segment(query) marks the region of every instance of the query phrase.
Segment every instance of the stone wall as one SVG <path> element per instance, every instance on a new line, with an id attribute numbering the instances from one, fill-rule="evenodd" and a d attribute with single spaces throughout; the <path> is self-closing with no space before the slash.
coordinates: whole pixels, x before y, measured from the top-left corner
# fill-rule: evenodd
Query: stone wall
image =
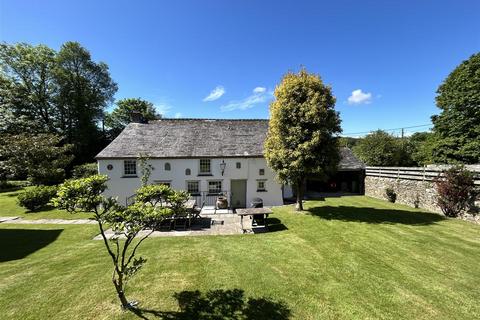
<path id="1" fill-rule="evenodd" d="M 396 202 L 415 207 L 423 208 L 429 211 L 434 212 L 441 213 L 441 209 L 435 203 L 436 192 L 432 182 L 416 180 L 399 179 L 383 177 L 365 176 L 365 195 L 381 199 L 387 200 L 385 189 L 387 188 L 391 188 L 396 192 L 397 196 Z"/>

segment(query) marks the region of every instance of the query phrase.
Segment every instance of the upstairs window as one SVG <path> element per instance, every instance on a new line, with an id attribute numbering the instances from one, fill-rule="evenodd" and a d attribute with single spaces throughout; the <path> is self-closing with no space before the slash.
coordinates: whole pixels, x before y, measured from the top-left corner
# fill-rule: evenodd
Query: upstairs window
<path id="1" fill-rule="evenodd" d="M 171 166 L 170 163 L 166 162 L 168 163 L 165 163 L 164 168 L 165 171 L 170 171 L 171 170 Z"/>
<path id="2" fill-rule="evenodd" d="M 239 169 L 241 168 L 241 162 L 236 162 L 236 168 Z"/>
<path id="3" fill-rule="evenodd" d="M 191 175 L 191 171 L 188 167 L 185 171 L 185 175 L 188 175 L 186 176 Z"/>
<path id="4" fill-rule="evenodd" d="M 211 160 L 209 159 L 200 159 L 200 164 L 199 173 L 200 175 L 204 174 L 211 174 Z"/>
<path id="5" fill-rule="evenodd" d="M 136 167 L 136 160 L 124 160 L 124 175 L 127 176 L 136 176 L 137 172 Z"/>
<path id="6" fill-rule="evenodd" d="M 261 176 L 265 175 L 265 169 L 259 169 L 259 175 L 261 175 Z"/>
<path id="7" fill-rule="evenodd" d="M 217 194 L 221 192 L 222 190 L 222 181 L 209 181 L 208 184 L 208 192 L 211 194 Z"/>

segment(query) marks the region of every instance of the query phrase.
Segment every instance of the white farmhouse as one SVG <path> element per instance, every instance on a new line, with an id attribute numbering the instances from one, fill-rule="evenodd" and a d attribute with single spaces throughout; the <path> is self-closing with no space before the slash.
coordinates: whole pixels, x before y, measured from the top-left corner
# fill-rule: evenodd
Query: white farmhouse
<path id="1" fill-rule="evenodd" d="M 127 203 L 141 184 L 141 175 L 138 160 L 139 155 L 147 155 L 153 168 L 149 183 L 166 184 L 177 190 L 186 190 L 196 199 L 198 205 L 205 204 L 212 205 L 220 193 L 226 196 L 232 208 L 248 207 L 255 198 L 261 198 L 265 206 L 283 205 L 283 187 L 274 180 L 274 173 L 267 166 L 263 154 L 263 145 L 268 129 L 268 120 L 227 120 L 193 119 L 162 119 L 147 123 L 131 122 L 116 139 L 97 155 L 99 173 L 109 176 L 107 196 L 116 196 L 120 203 Z"/>

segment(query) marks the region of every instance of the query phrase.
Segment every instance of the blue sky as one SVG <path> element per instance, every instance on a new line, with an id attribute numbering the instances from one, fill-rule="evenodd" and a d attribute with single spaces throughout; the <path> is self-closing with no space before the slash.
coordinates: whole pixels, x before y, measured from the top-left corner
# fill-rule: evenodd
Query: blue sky
<path id="1" fill-rule="evenodd" d="M 480 1 L 441 1 L 437 0 L 409 1 L 208 1 L 42 1 L 0 0 L 0 40 L 10 43 L 21 42 L 47 45 L 56 49 L 65 41 L 77 41 L 90 50 L 95 60 L 105 62 L 110 66 L 111 74 L 120 87 L 115 98 L 140 97 L 152 102 L 168 117 L 267 118 L 271 93 L 285 72 L 305 67 L 310 71 L 320 74 L 325 83 L 330 84 L 337 98 L 336 108 L 341 114 L 344 133 L 348 134 L 382 128 L 393 128 L 427 124 L 431 115 L 439 112 L 434 103 L 435 92 L 438 86 L 454 67 L 480 49 Z M 422 127 L 406 130 L 411 132 L 428 128 Z"/>

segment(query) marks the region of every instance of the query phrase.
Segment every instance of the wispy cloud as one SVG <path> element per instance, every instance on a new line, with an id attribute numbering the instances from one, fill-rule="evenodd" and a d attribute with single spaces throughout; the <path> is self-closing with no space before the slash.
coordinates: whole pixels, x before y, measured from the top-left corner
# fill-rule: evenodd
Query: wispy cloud
<path id="1" fill-rule="evenodd" d="M 157 112 L 163 116 L 164 117 L 169 113 L 172 108 L 172 106 L 166 103 L 158 103 L 160 104 L 155 104 L 154 106 Z"/>
<path id="2" fill-rule="evenodd" d="M 266 88 L 264 87 L 257 87 L 253 89 L 253 93 L 262 93 L 266 91 Z"/>
<path id="3" fill-rule="evenodd" d="M 357 89 L 357 90 L 352 91 L 352 93 L 348 98 L 348 103 L 351 104 L 367 104 L 371 103 L 372 99 L 372 94 L 363 92 L 361 89 Z"/>
<path id="4" fill-rule="evenodd" d="M 267 92 L 266 88 L 262 87 L 257 87 L 252 90 L 252 94 L 244 99 L 239 101 L 232 101 L 225 105 L 221 106 L 221 111 L 245 110 L 253 107 L 257 104 L 265 102 L 272 95 L 271 92 Z"/>
<path id="5" fill-rule="evenodd" d="M 204 102 L 213 101 L 217 100 L 218 99 L 224 95 L 226 91 L 225 90 L 223 86 L 217 86 L 212 90 L 208 96 L 203 99 Z"/>
<path id="6" fill-rule="evenodd" d="M 176 113 L 175 113 L 174 117 L 178 119 L 178 118 L 182 118 L 182 113 L 178 112 Z"/>

